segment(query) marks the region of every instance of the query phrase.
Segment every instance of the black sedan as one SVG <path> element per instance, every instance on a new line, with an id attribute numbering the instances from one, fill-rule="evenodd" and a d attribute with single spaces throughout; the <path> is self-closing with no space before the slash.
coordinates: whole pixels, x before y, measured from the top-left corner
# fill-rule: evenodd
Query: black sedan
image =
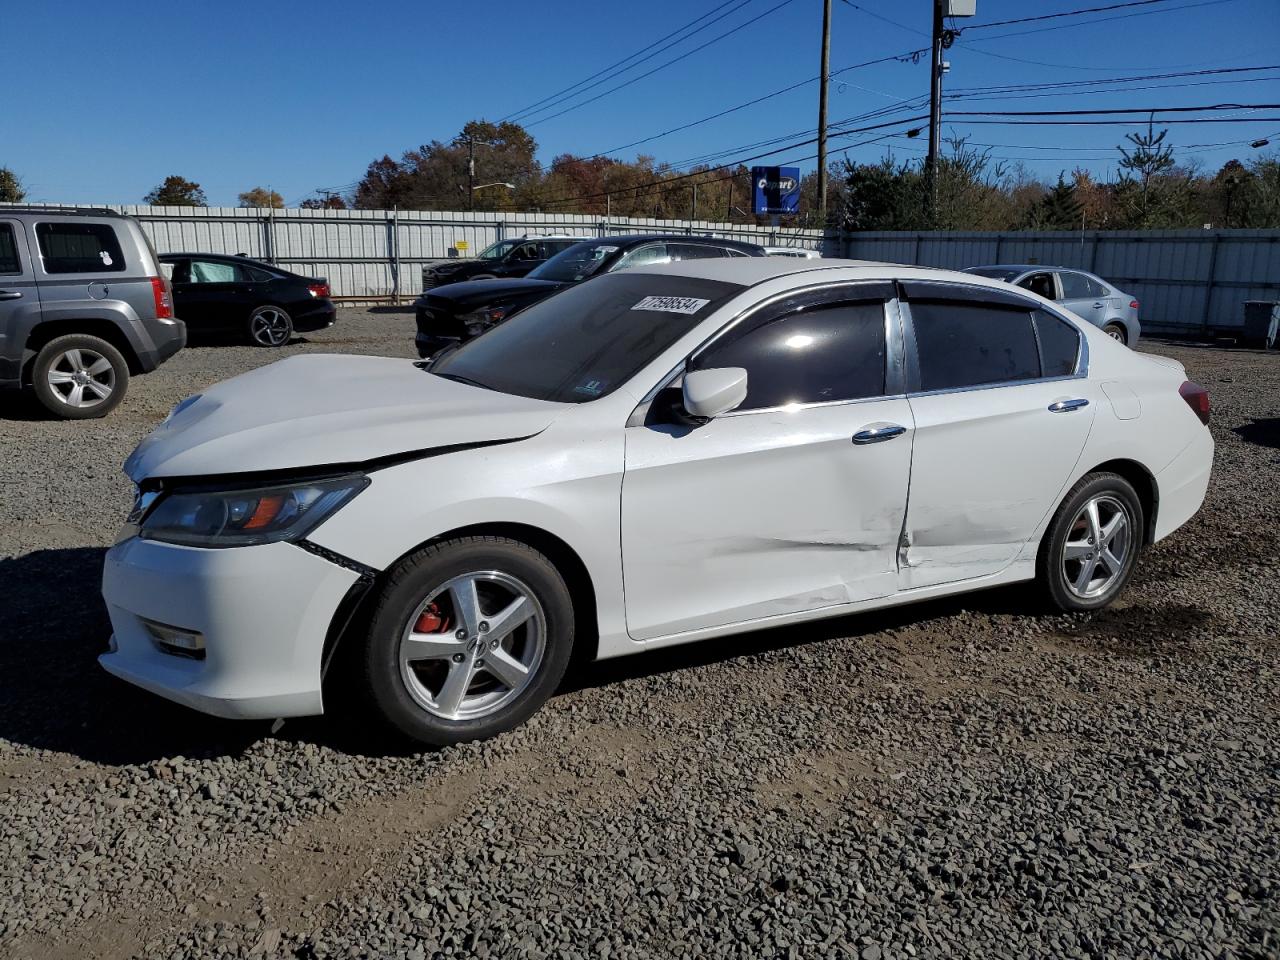
<path id="1" fill-rule="evenodd" d="M 423 268 L 423 289 L 470 280 L 523 277 L 579 240 L 571 237 L 526 237 L 503 240 L 491 244 L 473 259 L 456 259 L 435 263 Z"/>
<path id="2" fill-rule="evenodd" d="M 228 334 L 247 336 L 251 343 L 266 347 L 280 347 L 287 343 L 294 333 L 322 329 L 333 324 L 336 314 L 327 280 L 295 274 L 277 267 L 243 257 L 197 253 L 170 253 L 158 258 L 170 271 L 175 313 L 184 321 L 190 334 Z"/>
<path id="3" fill-rule="evenodd" d="M 636 235 L 594 239 L 576 243 L 521 279 L 495 279 L 450 284 L 427 291 L 415 303 L 417 330 L 415 341 L 420 356 L 426 359 L 448 346 L 464 342 L 561 289 L 597 275 L 635 267 L 693 259 L 741 256 L 765 256 L 761 246 L 717 238 L 679 235 Z"/>

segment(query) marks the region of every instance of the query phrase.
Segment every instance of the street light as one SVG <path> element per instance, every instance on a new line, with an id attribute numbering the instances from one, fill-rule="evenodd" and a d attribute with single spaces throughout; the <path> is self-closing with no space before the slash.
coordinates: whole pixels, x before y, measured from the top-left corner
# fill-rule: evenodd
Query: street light
<path id="1" fill-rule="evenodd" d="M 515 189 L 515 184 L 510 182 L 494 182 L 472 186 L 470 190 L 474 191 L 495 186 L 502 186 L 511 189 Z"/>

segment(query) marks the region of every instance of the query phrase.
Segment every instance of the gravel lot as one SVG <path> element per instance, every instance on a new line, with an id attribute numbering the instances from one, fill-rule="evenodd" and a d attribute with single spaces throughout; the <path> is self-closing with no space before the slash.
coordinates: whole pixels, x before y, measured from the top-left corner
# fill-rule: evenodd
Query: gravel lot
<path id="1" fill-rule="evenodd" d="M 273 737 L 265 724 L 220 722 L 174 707 L 108 677 L 94 662 L 110 630 L 97 592 L 102 556 L 130 502 L 121 461 L 178 398 L 281 354 L 235 346 L 191 348 L 133 386 L 124 406 L 107 420 L 78 424 L 43 421 L 32 403 L 0 400 L 0 957 L 851 957 L 1280 957 L 1280 535 L 1280 355 L 1155 343 L 1143 347 L 1179 359 L 1213 393 L 1217 465 L 1206 508 L 1193 523 L 1145 555 L 1122 603 L 1096 616 L 1044 616 L 1028 606 L 1024 590 L 1005 590 L 587 666 L 526 728 L 493 742 L 420 755 L 391 753 L 331 720 L 289 722 Z M 286 349 L 410 355 L 412 322 L 407 312 L 346 310 L 337 326 Z"/>

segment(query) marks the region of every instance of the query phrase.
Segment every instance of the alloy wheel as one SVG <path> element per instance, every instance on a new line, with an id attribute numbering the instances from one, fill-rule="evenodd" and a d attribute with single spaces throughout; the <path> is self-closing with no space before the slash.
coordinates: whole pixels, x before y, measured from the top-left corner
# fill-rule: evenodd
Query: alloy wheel
<path id="1" fill-rule="evenodd" d="M 403 629 L 399 645 L 400 676 L 410 696 L 422 709 L 445 720 L 473 720 L 489 716 L 509 704 L 529 685 L 540 667 L 546 648 L 546 619 L 541 605 L 530 587 L 516 578 L 498 571 L 478 571 L 454 577 L 430 593 L 417 607 Z"/>
<path id="2" fill-rule="evenodd" d="M 1134 525 L 1128 507 L 1114 496 L 1104 494 L 1092 498 L 1084 504 L 1071 524 L 1063 549 L 1062 565 L 1065 582 L 1069 591 L 1079 599 L 1091 600 L 1107 593 L 1123 575 L 1133 546 Z"/>
<path id="3" fill-rule="evenodd" d="M 116 386 L 116 375 L 111 363 L 104 355 L 84 347 L 70 349 L 61 354 L 48 368 L 47 380 L 53 394 L 68 406 L 82 409 L 97 406 L 110 398 Z"/>
<path id="4" fill-rule="evenodd" d="M 1112 326 L 1106 331 L 1108 336 L 1122 343 L 1126 343 L 1126 338 L 1124 333 L 1120 328 Z"/>
<path id="5" fill-rule="evenodd" d="M 251 334 L 254 340 L 261 345 L 274 347 L 282 345 L 287 340 L 290 330 L 289 319 L 283 312 L 275 308 L 264 308 L 254 315 L 251 322 Z"/>

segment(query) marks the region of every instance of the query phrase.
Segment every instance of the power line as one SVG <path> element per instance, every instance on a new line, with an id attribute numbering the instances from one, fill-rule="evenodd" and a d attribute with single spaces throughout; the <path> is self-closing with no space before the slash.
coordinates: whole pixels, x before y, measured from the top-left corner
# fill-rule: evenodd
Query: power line
<path id="1" fill-rule="evenodd" d="M 662 138 L 723 117 L 792 91 L 819 80 L 818 76 L 814 76 L 755 98 L 701 118 L 635 141 L 595 153 L 590 157 L 601 157 Z M 890 62 L 905 62 L 927 51 L 926 47 L 846 66 L 831 72 L 828 77 L 833 78 L 854 70 Z"/>
<path id="2" fill-rule="evenodd" d="M 709 11 L 638 51 L 557 92 L 547 96 L 526 107 L 508 114 L 498 122 L 504 122 L 536 111 L 536 108 L 552 100 L 563 97 L 567 99 L 579 88 L 604 75 L 619 68 L 628 70 L 662 52 L 660 49 L 623 68 L 624 64 L 662 44 L 724 8 L 736 4 L 737 8 L 723 15 L 727 16 L 746 5 L 752 0 L 726 0 Z M 713 20 L 677 41 L 662 49 L 667 49 L 692 36 L 717 20 Z"/>
<path id="3" fill-rule="evenodd" d="M 1237 0 L 1200 0 L 1200 2 L 1191 3 L 1176 7 L 1171 7 L 1154 10 L 1149 10 L 1094 19 L 1078 23 L 1055 25 L 974 38 L 968 42 L 986 42 L 1006 38 L 1023 36 L 1037 33 L 1074 27 L 1088 26 L 1106 22 L 1137 17 L 1169 13 L 1202 7 L 1232 2 Z M 992 26 L 992 24 L 967 27 L 953 30 L 956 35 L 968 30 L 980 29 L 984 26 Z M 1047 17 L 1031 19 L 1050 19 Z M 1072 15 L 1070 14 L 1061 14 L 1057 16 Z"/>
<path id="4" fill-rule="evenodd" d="M 761 14 L 748 20 L 708 41 L 647 71 L 592 97 L 569 106 L 562 110 L 524 125 L 527 127 L 541 124 L 592 103 L 663 70 L 746 28 L 770 16 L 795 0 L 782 0 L 778 4 Z"/>
<path id="5" fill-rule="evenodd" d="M 1172 0 L 1129 0 L 1131 1 L 1102 6 L 1027 17 L 996 21 L 968 26 L 964 30 L 979 30 L 993 27 L 1048 20 L 1093 13 L 1106 12 L 1119 9 L 1148 6 L 1172 2 Z"/>

